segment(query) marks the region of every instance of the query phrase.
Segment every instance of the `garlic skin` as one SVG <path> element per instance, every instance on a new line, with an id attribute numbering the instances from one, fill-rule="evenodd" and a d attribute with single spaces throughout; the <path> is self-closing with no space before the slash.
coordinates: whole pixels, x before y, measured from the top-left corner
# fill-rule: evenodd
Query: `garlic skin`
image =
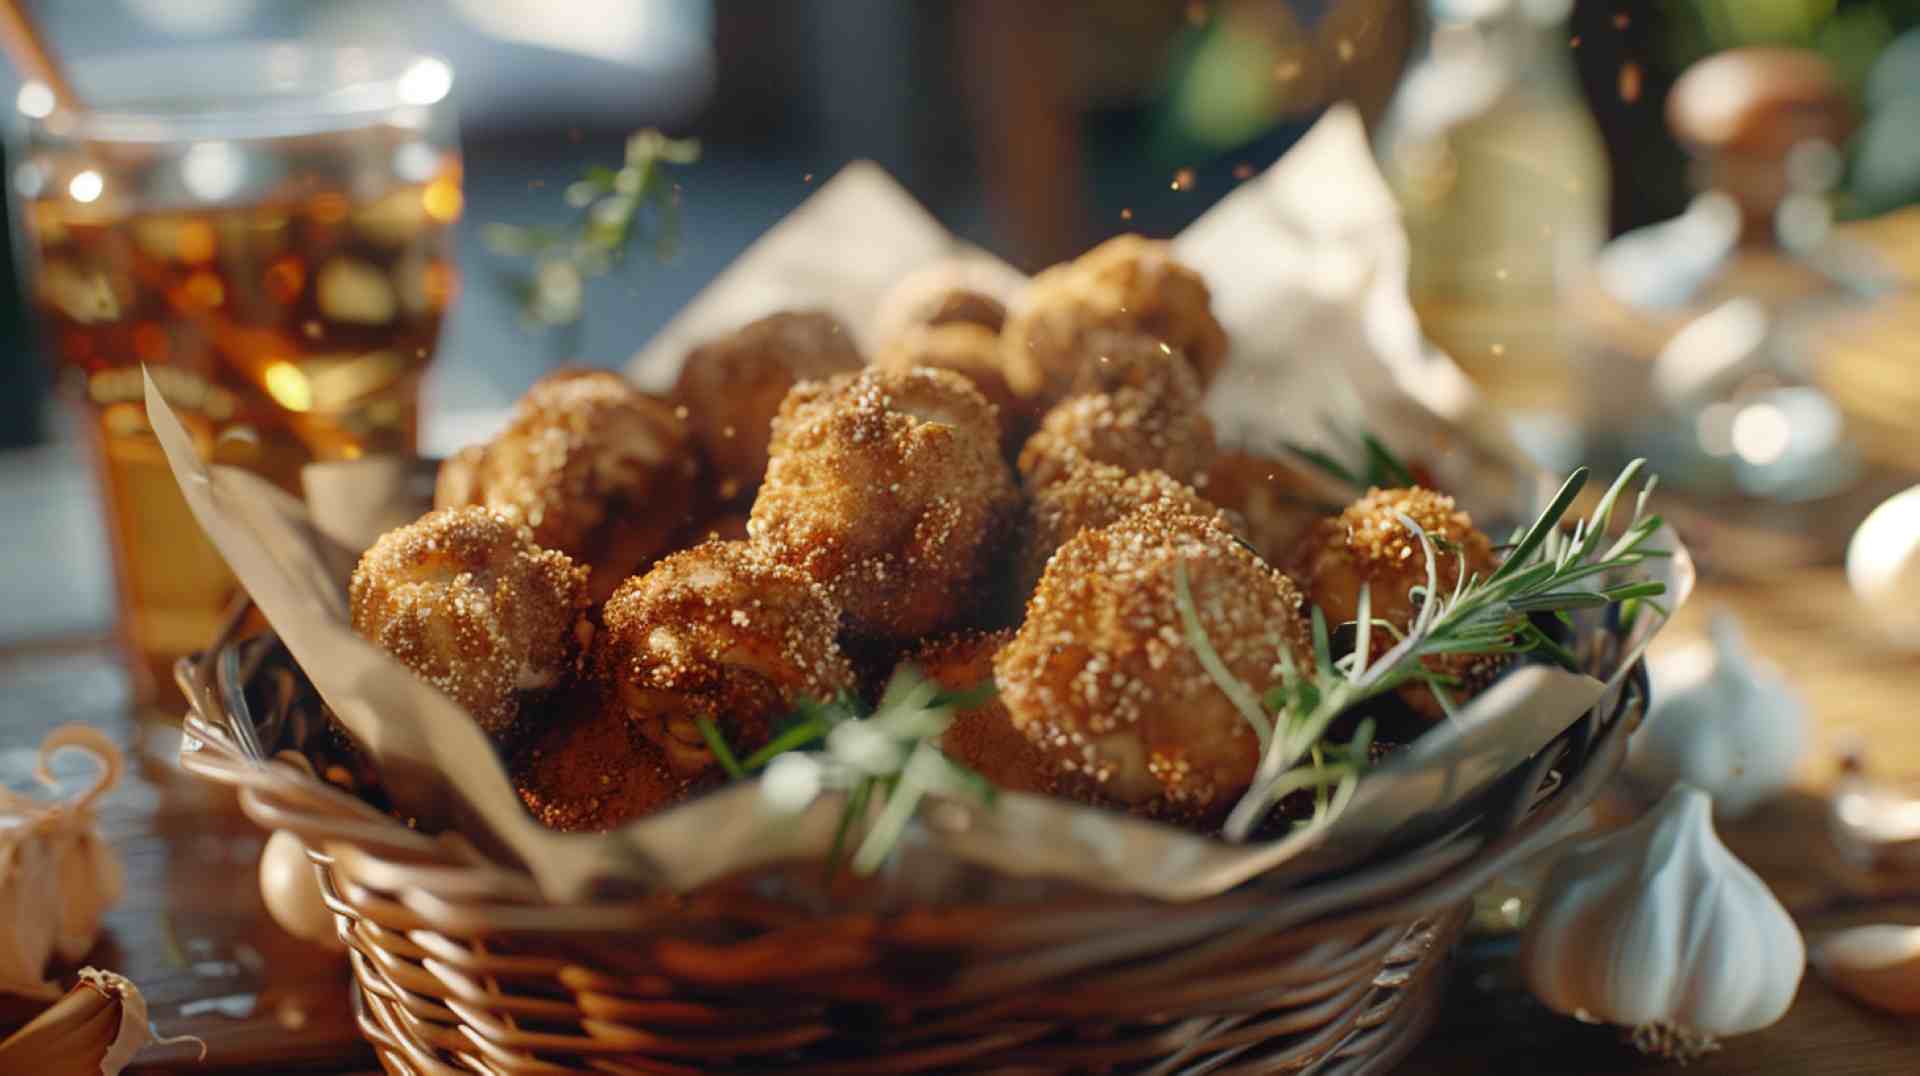
<path id="1" fill-rule="evenodd" d="M 1655 705 L 1632 742 L 1625 780 L 1651 802 L 1680 781 L 1699 787 L 1711 795 L 1716 813 L 1723 818 L 1738 818 L 1782 792 L 1791 782 L 1810 740 L 1806 707 L 1777 670 L 1751 653 L 1736 620 L 1726 613 L 1713 618 L 1710 642 L 1670 654 L 1652 664 Z"/>
<path id="2" fill-rule="evenodd" d="M 1902 1015 L 1920 1014 L 1920 927 L 1877 924 L 1846 929 L 1824 939 L 1812 952 L 1812 965 L 1836 988 L 1871 1006 Z"/>
<path id="3" fill-rule="evenodd" d="M 1679 783 L 1648 813 L 1627 828 L 1575 843 L 1552 868 L 1522 940 L 1519 962 L 1526 982 L 1543 1003 L 1559 1012 L 1631 1028 L 1661 1024 L 1713 1039 L 1764 1029 L 1785 1014 L 1795 995 L 1805 966 L 1805 947 L 1796 925 L 1763 882 L 1723 846 L 1712 828 L 1710 798 L 1698 788 Z"/>
<path id="4" fill-rule="evenodd" d="M 59 907 L 58 873 L 42 835 L 29 821 L 7 818 L 8 825 L 0 833 L 0 993 L 50 1001 L 62 996 L 58 986 L 44 977 L 53 953 L 60 927 L 48 910 Z"/>

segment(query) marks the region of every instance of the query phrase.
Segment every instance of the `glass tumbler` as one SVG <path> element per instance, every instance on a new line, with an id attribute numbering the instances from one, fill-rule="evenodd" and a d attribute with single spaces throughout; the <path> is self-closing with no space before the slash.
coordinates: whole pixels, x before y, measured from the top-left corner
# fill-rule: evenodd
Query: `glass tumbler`
<path id="1" fill-rule="evenodd" d="M 208 460 L 252 469 L 297 494 L 302 464 L 415 448 L 419 383 L 458 285 L 451 247 L 463 196 L 450 67 L 437 58 L 395 50 L 266 43 L 113 56 L 77 65 L 72 75 L 85 108 L 69 108 L 36 82 L 19 92 L 10 152 L 12 197 L 28 299 L 63 392 L 82 412 L 114 554 L 120 630 L 141 702 L 168 697 L 174 660 L 211 642 L 235 593 L 235 581 L 191 517 L 146 421 L 141 370 L 148 369 Z"/>

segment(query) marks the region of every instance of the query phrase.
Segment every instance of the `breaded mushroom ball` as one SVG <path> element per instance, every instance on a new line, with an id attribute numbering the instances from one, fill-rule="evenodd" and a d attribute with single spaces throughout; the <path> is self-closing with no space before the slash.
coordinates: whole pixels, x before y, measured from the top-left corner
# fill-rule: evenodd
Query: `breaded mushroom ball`
<path id="1" fill-rule="evenodd" d="M 997 692 L 980 703 L 956 714 L 939 741 L 943 752 L 999 788 L 1040 793 L 1050 792 L 1055 783 L 1052 763 L 1046 755 L 1015 727 Z M 907 659 L 947 692 L 965 692 L 993 683 L 993 656 L 1013 638 L 1011 629 L 988 633 L 968 632 L 929 640 L 913 650 Z"/>
<path id="2" fill-rule="evenodd" d="M 507 428 L 476 457 L 457 455 L 447 466 L 473 466 L 476 477 L 465 489 L 470 499 L 529 527 L 540 546 L 561 551 L 591 570 L 591 595 L 598 602 L 625 578 L 671 548 L 675 537 L 696 515 L 699 498 L 698 463 L 683 425 L 667 404 L 639 392 L 615 373 L 593 370 L 567 370 L 543 377 L 523 395 Z M 455 500 L 465 485 L 443 469 L 437 501 Z"/>
<path id="3" fill-rule="evenodd" d="M 1301 541 L 1293 559 L 1293 574 L 1305 584 L 1309 600 L 1323 612 L 1331 628 L 1356 619 L 1361 586 L 1368 586 L 1371 616 L 1406 631 L 1417 617 L 1421 603 L 1411 590 L 1427 585 L 1428 562 L 1421 543 L 1398 516 L 1411 518 L 1434 540 L 1438 553 L 1436 576 L 1440 592 L 1449 594 L 1459 580 L 1463 562 L 1467 574 L 1487 577 L 1497 566 L 1490 541 L 1450 497 L 1422 487 L 1371 490 L 1337 515 L 1317 522 Z M 1428 659 L 1428 668 L 1462 677 L 1465 688 L 1450 693 L 1457 702 L 1489 682 L 1501 663 L 1479 655 L 1453 660 Z M 1403 700 L 1431 719 L 1442 716 L 1442 708 L 1423 684 L 1409 684 L 1400 691 Z M 1375 652 L 1384 652 L 1393 642 L 1386 631 L 1373 633 Z"/>
<path id="4" fill-rule="evenodd" d="M 1217 520 L 1149 508 L 1105 528 L 1081 531 L 1051 559 L 1022 626 L 993 662 L 1001 696 L 1016 726 L 1049 756 L 1060 771 L 1060 792 L 1087 800 L 1123 806 L 1139 814 L 1204 824 L 1218 820 L 1252 781 L 1259 755 L 1257 735 L 1195 655 L 1178 609 L 1176 579 L 1183 565 L 1199 626 L 1229 671 L 1257 694 L 1276 680 L 1280 647 L 1288 647 L 1296 661 L 1310 660 L 1301 596 L 1291 580 L 1246 550 Z"/>
<path id="5" fill-rule="evenodd" d="M 512 727 L 524 704 L 567 682 L 574 673 L 586 628 L 587 574 L 562 553 L 537 547 L 527 528 L 483 507 L 435 510 L 414 523 L 386 533 L 364 554 L 352 576 L 348 593 L 354 630 L 467 709 L 486 732 L 498 738 Z"/>
<path id="6" fill-rule="evenodd" d="M 689 353 L 671 396 L 684 409 L 687 422 L 708 463 L 723 503 L 750 497 L 765 473 L 772 420 L 786 394 L 796 383 L 859 370 L 865 363 L 847 329 L 834 316 L 819 310 L 784 311 L 757 320 L 725 336 L 704 343 Z"/>
<path id="7" fill-rule="evenodd" d="M 768 740 L 773 724 L 803 698 L 830 699 L 854 686 L 854 675 L 837 642 L 838 610 L 822 587 L 746 542 L 712 541 L 664 558 L 645 574 L 626 581 L 604 607 L 604 630 L 595 638 L 593 667 L 610 699 L 646 737 L 661 747 L 673 772 L 691 778 L 716 765 L 697 721 L 712 721 L 735 752 L 751 752 Z"/>
<path id="8" fill-rule="evenodd" d="M 1014 392 L 1006 379 L 997 334 L 977 324 L 959 322 L 911 327 L 886 341 L 875 358 L 875 368 L 899 373 L 923 366 L 962 374 L 996 409 L 1001 431 L 1001 445 L 1009 458 L 1030 434 L 1039 416 L 1032 401 Z"/>
<path id="9" fill-rule="evenodd" d="M 1101 244 L 1074 261 L 1050 268 L 1034 278 L 1015 306 L 1002 333 L 1009 376 L 1019 392 L 1056 398 L 1067 390 L 1086 357 L 1089 335 L 1103 331 L 1141 333 L 1169 344 L 1190 363 L 1202 386 L 1210 382 L 1224 362 L 1228 343 L 1226 332 L 1212 314 L 1208 287 L 1197 273 L 1174 260 L 1168 243 L 1125 234 Z"/>
<path id="10" fill-rule="evenodd" d="M 1144 508 L 1154 507 L 1204 517 L 1220 517 L 1220 511 L 1188 486 L 1157 470 L 1131 472 L 1113 465 L 1084 461 L 1063 479 L 1037 490 L 1029 501 L 1027 522 L 1015 568 L 1022 594 L 1032 594 L 1053 554 L 1070 539 L 1084 530 L 1108 526 Z"/>
<path id="11" fill-rule="evenodd" d="M 1067 476 L 1085 460 L 1110 464 L 1132 471 L 1159 469 L 1188 484 L 1202 479 L 1217 454 L 1213 426 L 1201 406 L 1201 392 L 1192 373 L 1167 344 L 1137 334 L 1097 334 L 1086 361 L 1075 376 L 1067 397 L 1048 411 L 1018 456 L 1018 468 L 1028 491 L 1036 491 Z"/>
<path id="12" fill-rule="evenodd" d="M 871 340 L 888 341 L 917 327 L 968 324 L 979 326 L 998 336 L 1006 319 L 1006 303 L 1024 283 L 1019 274 L 1000 262 L 980 257 L 954 257 L 933 262 L 900 278 L 876 306 L 871 323 Z"/>
<path id="13" fill-rule="evenodd" d="M 905 372 L 870 371 L 796 386 L 775 419 L 768 475 L 748 517 L 750 538 L 830 589 L 855 634 L 876 639 L 910 641 L 954 622 L 967 611 L 976 585 L 1001 547 L 1018 498 L 1000 453 L 993 408 L 965 378 L 948 371 L 920 368 Z"/>

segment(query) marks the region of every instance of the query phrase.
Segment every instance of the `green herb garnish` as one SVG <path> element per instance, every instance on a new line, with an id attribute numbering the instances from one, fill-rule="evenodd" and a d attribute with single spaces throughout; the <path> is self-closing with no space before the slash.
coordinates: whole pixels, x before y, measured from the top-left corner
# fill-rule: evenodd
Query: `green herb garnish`
<path id="1" fill-rule="evenodd" d="M 1650 480 L 1637 499 L 1633 518 L 1620 537 L 1600 547 L 1617 501 L 1643 468 L 1637 460 L 1616 479 L 1591 515 L 1564 532 L 1559 524 L 1588 479 L 1587 469 L 1576 470 L 1533 523 L 1516 534 L 1509 557 L 1485 578 L 1467 575 L 1463 557 L 1452 593 L 1442 594 L 1438 582 L 1439 548 L 1416 522 L 1402 514 L 1401 523 L 1419 539 L 1426 557 L 1427 582 L 1413 589 L 1421 601 L 1415 622 L 1404 632 L 1372 616 L 1369 591 L 1360 592 L 1353 651 L 1336 658 L 1331 654 L 1327 621 L 1318 608 L 1311 611 L 1314 664 L 1303 670 L 1285 645 L 1278 645 L 1280 677 L 1253 707 L 1253 692 L 1220 664 L 1197 619 L 1183 567 L 1176 572 L 1176 596 L 1187 638 L 1204 667 L 1253 728 L 1262 745 L 1262 758 L 1252 783 L 1229 817 L 1224 833 L 1230 840 L 1245 840 L 1279 799 L 1298 788 L 1314 790 L 1316 825 L 1334 818 L 1350 799 L 1367 764 L 1372 728 L 1365 721 L 1348 744 L 1324 741 L 1329 725 L 1348 708 L 1411 682 L 1424 682 L 1450 714 L 1452 678 L 1428 670 L 1422 660 L 1435 655 L 1544 653 L 1571 667 L 1575 658 L 1528 619 L 1528 615 L 1628 602 L 1667 612 L 1653 600 L 1665 591 L 1662 583 L 1644 580 L 1595 586 L 1603 577 L 1665 554 L 1646 545 L 1663 523 L 1644 509 L 1655 482 Z M 1371 633 L 1377 629 L 1395 634 L 1397 643 L 1377 660 L 1371 660 Z"/>
<path id="2" fill-rule="evenodd" d="M 566 326 L 579 322 L 583 309 L 585 280 L 606 273 L 622 260 L 627 250 L 651 222 L 655 255 L 663 259 L 676 250 L 680 227 L 678 195 L 669 166 L 691 164 L 699 159 L 700 147 L 697 141 L 671 139 L 655 129 L 635 133 L 627 139 L 623 166 L 617 169 L 596 165 L 565 189 L 565 201 L 580 214 L 577 223 L 567 227 L 531 227 L 489 222 L 483 229 L 483 240 L 498 253 L 533 259 L 532 269 L 509 280 L 529 319 L 544 326 Z"/>

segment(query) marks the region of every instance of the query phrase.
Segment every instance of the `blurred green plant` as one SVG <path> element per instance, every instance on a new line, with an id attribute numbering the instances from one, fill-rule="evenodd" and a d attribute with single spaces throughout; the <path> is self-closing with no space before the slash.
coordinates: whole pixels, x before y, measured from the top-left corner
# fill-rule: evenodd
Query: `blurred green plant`
<path id="1" fill-rule="evenodd" d="M 508 284 L 530 322 L 543 327 L 574 326 L 582 317 L 586 280 L 604 274 L 622 262 L 629 248 L 650 233 L 655 256 L 663 260 L 677 249 L 680 232 L 679 198 L 671 167 L 695 163 L 701 154 L 698 141 L 671 139 L 656 129 L 645 129 L 628 137 L 622 167 L 593 166 L 564 190 L 565 203 L 579 215 L 574 223 L 559 227 L 533 227 L 494 222 L 483 226 L 483 241 L 500 254 L 531 259 L 530 269 L 511 275 Z"/>

